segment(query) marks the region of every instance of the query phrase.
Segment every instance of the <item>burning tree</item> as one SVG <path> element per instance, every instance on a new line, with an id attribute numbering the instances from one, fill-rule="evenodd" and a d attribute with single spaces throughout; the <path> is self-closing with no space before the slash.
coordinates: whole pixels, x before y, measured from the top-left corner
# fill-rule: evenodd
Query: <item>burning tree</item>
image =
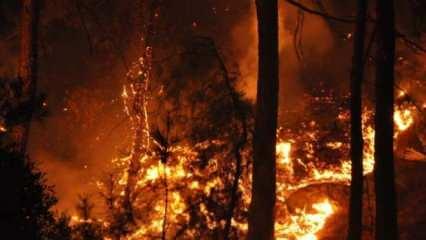
<path id="1" fill-rule="evenodd" d="M 349 237 L 358 238 L 374 232 L 375 222 L 371 217 L 375 207 L 371 187 L 373 167 L 383 162 L 381 151 L 374 144 L 379 145 L 381 134 L 375 137 L 375 129 L 387 134 L 387 155 L 396 152 L 396 158 L 424 159 L 422 152 L 408 148 L 416 145 L 417 150 L 424 146 L 421 139 L 411 137 L 419 126 L 423 127 L 418 112 L 425 107 L 413 101 L 405 85 L 395 96 L 395 102 L 391 104 L 390 87 L 386 86 L 387 94 L 383 95 L 387 111 L 375 113 L 368 98 L 361 107 L 361 83 L 363 66 L 375 62 L 369 57 L 370 49 L 381 50 L 373 44 L 374 31 L 364 57 L 363 38 L 366 22 L 373 23 L 379 21 L 366 16 L 366 6 L 360 8 L 354 53 L 351 97 L 332 90 L 334 86 L 323 76 L 316 76 L 301 62 L 303 78 L 309 80 L 309 90 L 301 98 L 309 109 L 298 114 L 294 122 L 277 121 L 278 87 L 278 34 L 276 1 L 258 1 L 260 47 L 260 63 L 258 104 L 254 105 L 237 86 L 244 77 L 234 60 L 210 37 L 199 36 L 193 30 L 177 34 L 173 51 L 165 45 L 172 45 L 161 31 L 163 9 L 170 6 L 168 1 L 137 1 L 137 12 L 142 41 L 139 59 L 129 69 L 122 92 L 126 116 L 130 121 L 128 132 L 133 141 L 121 155 L 111 161 L 109 174 L 98 183 L 103 199 L 103 216 L 92 215 L 93 204 L 86 198 L 81 198 L 77 208 L 78 214 L 72 218 L 62 217 L 55 220 L 49 209 L 55 201 L 49 187 L 43 185 L 41 174 L 31 178 L 36 184 L 26 184 L 38 193 L 33 197 L 45 204 L 41 209 L 34 208 L 42 217 L 31 217 L 21 225 L 34 226 L 50 239 L 185 239 L 232 239 L 251 238 L 293 240 L 335 239 L 338 231 L 341 237 L 346 228 L 344 220 L 349 208 L 354 219 Z M 22 103 L 17 90 L 24 88 L 13 81 L 0 89 L 5 98 L 0 99 L 1 124 L 0 129 L 1 145 L 10 148 L 9 131 L 16 125 L 26 126 L 34 110 L 28 106 L 46 105 L 30 94 L 33 101 Z M 356 19 L 331 16 L 322 1 L 314 1 L 315 9 L 303 5 L 298 1 L 286 1 L 298 7 L 294 42 L 298 61 L 307 60 L 302 43 L 304 11 L 325 17 L 329 26 L 335 26 L 334 21 L 353 23 Z M 92 109 L 103 108 L 81 97 L 98 95 L 91 88 L 82 94 L 72 94 L 67 103 L 71 110 L 68 115 L 75 125 L 98 125 L 98 118 Z M 90 11 L 88 5 L 75 1 L 79 13 L 96 15 L 96 10 Z M 341 34 L 337 28 L 334 37 L 352 40 L 352 33 Z M 34 77 L 30 71 L 26 76 L 26 88 L 35 89 L 29 80 Z M 191 19 L 189 28 L 195 29 L 203 24 Z M 386 119 L 387 127 L 379 126 L 382 118 Z M 351 206 L 346 202 L 350 193 L 353 197 Z M 87 24 L 85 17 L 80 15 L 83 26 Z M 389 63 L 377 54 L 379 62 Z M 40 218 L 47 219 L 39 228 Z M 390 70 L 384 67 L 380 65 L 377 70 Z M 388 148 L 394 140 L 395 149 Z M 31 207 L 26 206 L 24 218 Z M 379 31 L 382 42 L 385 33 Z M 271 14 L 262 7 L 270 7 Z M 99 7 L 98 1 L 89 1 Z M 285 111 L 284 118 L 292 114 Z M 33 193 L 24 191 L 23 196 Z M 268 166 L 262 170 L 265 161 Z"/>
<path id="2" fill-rule="evenodd" d="M 241 234 L 235 226 L 238 221 L 243 223 L 246 202 L 241 194 L 241 181 L 247 181 L 243 168 L 248 166 L 246 149 L 249 138 L 249 107 L 234 87 L 238 74 L 228 71 L 214 43 L 209 38 L 195 38 L 185 50 L 185 54 L 179 57 L 179 61 L 189 64 L 201 57 L 210 63 L 209 68 L 213 70 L 205 81 L 198 81 L 191 69 L 175 69 L 183 74 L 176 85 L 170 84 L 166 85 L 160 84 L 151 86 L 150 93 L 155 93 L 154 97 L 146 111 L 151 116 L 149 125 L 154 127 L 143 129 L 149 137 L 150 145 L 144 144 L 145 151 L 138 160 L 140 165 L 139 172 L 134 175 L 136 183 L 134 191 L 137 195 L 132 201 L 136 227 L 129 238 L 143 238 L 156 237 L 164 239 L 174 237 L 201 237 L 208 236 L 224 238 L 234 238 Z M 113 181 L 101 184 L 104 189 L 109 189 L 108 198 L 112 209 L 125 199 L 125 186 L 129 175 L 126 169 L 133 168 L 131 156 L 115 160 L 114 165 L 119 172 L 117 180 L 118 184 Z M 137 100 L 135 92 L 126 90 L 122 93 L 126 103 L 132 103 Z M 181 91 L 182 88 L 190 88 L 190 91 Z M 222 111 L 229 108 L 229 113 Z M 191 79 L 185 83 L 184 78 Z M 144 122 L 144 126 L 149 126 Z"/>
<path id="3" fill-rule="evenodd" d="M 129 226 L 125 213 L 124 201 L 129 169 L 131 165 L 131 154 L 113 160 L 113 173 L 106 181 L 99 183 L 106 201 L 108 216 L 104 222 L 112 239 L 139 239 L 200 238 L 205 237 L 234 239 L 247 236 L 248 207 L 251 197 L 250 190 L 251 152 L 248 146 L 252 139 L 253 120 L 250 106 L 234 88 L 239 72 L 229 71 L 213 42 L 207 38 L 195 38 L 188 43 L 183 54 L 175 58 L 179 64 L 168 76 L 159 76 L 149 89 L 150 101 L 147 110 L 150 129 L 149 134 L 150 148 L 144 145 L 145 151 L 138 160 L 140 167 L 135 177 L 132 205 L 133 223 Z M 320 90 L 304 97 L 310 101 L 313 110 L 302 118 L 319 120 L 300 121 L 298 128 L 283 125 L 277 134 L 277 204 L 276 237 L 283 239 L 316 239 L 330 217 L 348 208 L 344 200 L 349 193 L 347 187 L 351 178 L 351 166 L 349 158 L 349 102 L 347 96 L 339 97 L 333 92 Z M 374 133 L 371 110 L 365 106 L 362 121 L 364 144 L 364 175 L 372 172 L 374 163 Z M 397 110 L 395 116 L 398 132 L 404 131 L 405 125 L 411 126 L 411 117 L 400 119 L 401 110 Z M 127 106 L 136 100 L 134 92 L 126 90 L 123 95 Z M 202 57 L 208 66 L 198 65 L 194 72 L 193 64 Z M 327 187 L 336 189 L 334 197 L 324 192 L 330 192 Z M 175 78 L 174 84 L 162 84 L 170 78 Z M 296 199 L 304 199 L 308 196 L 309 204 Z M 337 121 L 329 122 L 331 113 Z M 210 74 L 205 75 L 206 68 Z"/>

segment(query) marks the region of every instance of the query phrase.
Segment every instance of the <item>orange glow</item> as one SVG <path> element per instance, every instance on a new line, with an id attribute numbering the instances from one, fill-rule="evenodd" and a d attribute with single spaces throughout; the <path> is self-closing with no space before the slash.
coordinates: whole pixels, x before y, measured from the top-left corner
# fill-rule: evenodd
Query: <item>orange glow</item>
<path id="1" fill-rule="evenodd" d="M 172 164 L 164 166 L 160 161 L 154 162 L 140 172 L 137 183 L 139 189 L 154 184 L 161 187 L 166 175 L 169 185 L 173 185 L 186 182 L 179 190 L 169 189 L 168 211 L 167 216 L 169 227 L 181 221 L 189 221 L 189 214 L 185 211 L 188 207 L 182 194 L 185 191 L 201 191 L 208 197 L 213 190 L 223 188 L 225 183 L 221 177 L 213 177 L 200 182 L 194 175 L 201 176 L 217 170 L 218 159 L 211 162 L 204 173 L 188 171 L 188 163 L 197 157 L 197 149 L 201 149 L 213 144 L 224 144 L 219 141 L 210 141 L 197 144 L 192 147 L 188 145 L 178 145 L 171 148 L 169 152 L 175 156 Z M 294 158 L 293 151 L 300 143 L 293 139 L 279 139 L 276 146 L 277 162 L 277 210 L 286 208 L 286 202 L 291 194 L 307 186 L 320 183 L 336 183 L 349 184 L 351 176 L 351 165 L 349 159 L 342 159 L 340 166 L 320 167 L 316 166 L 306 161 L 317 155 L 311 142 L 303 143 L 309 151 L 305 158 Z M 334 205 L 331 199 L 320 198 L 305 208 L 296 209 L 286 216 L 280 215 L 276 222 L 276 239 L 281 240 L 289 239 L 306 240 L 318 240 L 318 234 L 332 215 L 338 211 L 338 206 Z M 150 214 L 151 220 L 138 225 L 139 229 L 127 239 L 144 239 L 144 235 L 160 234 L 163 227 L 164 210 L 165 206 L 160 194 Z M 364 158 L 364 175 L 373 172 L 374 162 L 374 128 L 366 122 L 372 117 L 371 111 L 365 111 L 363 115 Z M 250 193 L 249 182 L 241 180 L 239 188 L 242 194 L 242 199 L 248 208 L 251 197 Z M 200 204 L 199 211 L 207 217 L 207 227 L 212 230 L 218 227 L 218 223 L 211 218 L 209 210 L 205 204 Z M 413 120 L 410 114 L 403 114 L 407 110 L 403 110 L 401 117 L 404 127 L 398 127 L 399 131 L 403 131 L 411 125 Z M 243 232 L 247 232 L 247 222 L 232 219 L 232 225 Z M 335 150 L 341 150 L 345 147 L 343 142 L 337 141 L 326 143 L 326 147 Z M 307 172 L 303 178 L 297 178 L 295 172 L 295 165 L 303 166 Z M 141 156 L 141 163 L 145 164 L 156 158 L 155 154 Z M 306 132 L 307 139 L 313 142 L 317 141 L 316 131 Z M 130 157 L 115 160 L 116 166 L 129 164 Z M 122 184 L 127 181 L 127 173 L 125 170 L 118 183 Z M 395 124 L 397 125 L 400 118 L 395 118 Z"/>
<path id="2" fill-rule="evenodd" d="M 408 129 L 414 122 L 413 114 L 412 113 L 411 109 L 403 109 L 397 108 L 394 113 L 394 121 L 398 131 L 404 131 Z"/>
<path id="3" fill-rule="evenodd" d="M 150 136 L 148 113 L 147 83 L 149 76 L 149 70 L 136 68 L 129 76 L 142 76 L 143 82 L 126 84 L 123 89 L 122 96 L 125 106 L 125 110 L 134 124 L 134 129 L 143 128 L 142 141 L 144 148 L 139 157 L 139 163 L 141 167 L 136 177 L 136 191 L 145 191 L 136 203 L 136 207 L 144 207 L 143 201 L 149 201 L 154 203 L 144 210 L 148 212 L 144 221 L 138 223 L 137 230 L 126 239 L 130 240 L 149 239 L 145 236 L 159 236 L 166 231 L 167 239 L 172 236 L 173 226 L 189 222 L 190 216 L 188 209 L 192 206 L 188 196 L 200 194 L 206 197 L 214 196 L 215 191 L 226 189 L 229 179 L 220 174 L 222 161 L 227 156 L 219 156 L 211 157 L 204 168 L 200 169 L 191 167 L 191 163 L 198 160 L 200 151 L 213 146 L 225 146 L 229 143 L 219 140 L 212 140 L 196 143 L 181 142 L 167 147 L 167 153 L 170 159 L 164 162 L 156 151 L 149 146 L 149 141 L 154 146 L 164 150 L 164 147 Z M 324 143 L 323 147 L 331 151 L 343 153 L 335 165 L 328 164 L 324 159 L 318 159 L 320 155 L 316 152 L 321 135 L 319 123 L 311 121 L 306 123 L 307 129 L 302 135 L 300 139 L 296 136 L 285 138 L 280 138 L 278 130 L 276 147 L 277 165 L 277 207 L 276 231 L 275 235 L 278 240 L 294 239 L 299 240 L 319 240 L 319 234 L 329 220 L 339 209 L 338 204 L 331 199 L 322 196 L 312 200 L 303 207 L 299 207 L 290 211 L 287 204 L 292 194 L 312 185 L 326 183 L 338 183 L 349 185 L 351 178 L 351 163 L 347 153 L 349 147 L 346 139 L 334 139 Z M 364 153 L 363 166 L 365 175 L 371 173 L 374 167 L 374 140 L 375 132 L 371 123 L 372 111 L 364 109 L 362 120 L 362 125 L 364 144 Z M 134 152 L 128 156 L 116 159 L 112 161 L 119 174 L 117 180 L 120 194 L 124 197 L 126 185 L 130 178 L 127 170 L 131 164 Z M 395 113 L 394 119 L 397 130 L 396 135 L 409 128 L 414 122 L 412 111 L 408 108 L 397 107 Z M 247 210 L 251 199 L 251 180 L 250 169 L 246 169 L 245 175 L 239 181 L 238 189 L 241 194 L 241 207 Z M 224 221 L 217 221 L 212 214 L 211 209 L 206 203 L 201 202 L 195 207 L 203 216 L 207 228 L 213 230 L 224 226 Z M 248 230 L 247 220 L 234 217 L 231 221 L 231 225 L 244 233 Z M 337 121 L 347 123 L 351 117 L 347 111 L 343 111 L 337 115 Z M 248 150 L 244 150 L 243 156 L 249 158 L 250 154 Z M 196 234 L 188 230 L 187 235 L 195 238 Z M 148 64 L 145 59 L 141 57 L 140 64 Z M 99 183 L 100 188 L 105 187 Z M 153 189 L 151 192 L 145 189 Z"/>
<path id="4" fill-rule="evenodd" d="M 326 200 L 321 200 L 316 203 L 312 205 L 309 211 L 305 209 L 296 209 L 295 214 L 289 217 L 288 221 L 283 224 L 276 223 L 276 230 L 277 240 L 295 239 L 300 240 L 317 240 L 316 234 L 323 228 L 327 220 L 335 211 L 333 204 L 329 200 L 325 199 Z"/>

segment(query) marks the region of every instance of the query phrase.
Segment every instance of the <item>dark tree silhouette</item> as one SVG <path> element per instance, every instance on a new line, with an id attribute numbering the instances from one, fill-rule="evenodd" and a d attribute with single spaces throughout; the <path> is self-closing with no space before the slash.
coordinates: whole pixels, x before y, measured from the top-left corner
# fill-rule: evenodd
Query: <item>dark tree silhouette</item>
<path id="1" fill-rule="evenodd" d="M 70 226 L 70 218 L 69 216 L 65 214 L 61 214 L 60 216 L 56 217 L 55 224 L 50 226 L 48 229 L 48 235 L 47 239 L 52 240 L 71 240 L 72 238 L 72 229 Z"/>
<path id="2" fill-rule="evenodd" d="M 375 127 L 376 132 L 375 143 L 375 181 L 376 203 L 376 240 L 391 240 L 398 239 L 396 198 L 394 164 L 393 145 L 394 125 L 393 121 L 394 105 L 394 69 L 395 45 L 394 1 L 384 0 L 377 0 L 377 30 L 376 77 L 375 90 L 376 94 Z"/>
<path id="3" fill-rule="evenodd" d="M 45 181 L 44 174 L 35 168 L 33 163 L 21 155 L 13 152 L 13 153 L 0 149 L 0 186 L 2 190 L 2 202 L 0 210 L 0 224 L 2 227 L 2 232 L 3 236 L 14 236 L 14 239 L 25 239 L 32 240 L 45 239 L 49 234 L 50 229 L 56 223 L 51 209 L 57 200 L 53 194 L 52 187 L 46 185 Z"/>
<path id="4" fill-rule="evenodd" d="M 60 231 L 67 230 L 60 218 L 57 222 L 51 209 L 57 201 L 53 193 L 52 187 L 47 185 L 43 173 L 36 168 L 33 162 L 26 157 L 26 147 L 31 119 L 34 113 L 41 112 L 40 98 L 36 95 L 37 63 L 37 51 L 39 16 L 39 0 L 22 0 L 21 31 L 21 42 L 19 70 L 19 78 L 8 81 L 1 81 L 0 88 L 0 111 L 3 127 L 7 130 L 0 134 L 0 182 L 3 196 L 2 200 L 1 217 L 2 235 L 11 236 L 15 239 L 59 239 Z M 61 239 L 67 239 L 62 234 Z"/>
<path id="5" fill-rule="evenodd" d="M 351 189 L 350 202 L 349 217 L 348 240 L 361 240 L 362 234 L 362 210 L 363 180 L 363 148 L 362 125 L 362 85 L 364 74 L 364 52 L 366 25 L 366 18 L 368 6 L 367 4 L 367 0 L 358 0 L 358 6 L 357 21 L 355 31 L 353 59 L 351 77 L 351 102 L 350 106 L 351 116 L 351 146 L 350 150 L 352 170 L 351 175 L 351 182 L 350 191 Z"/>
<path id="6" fill-rule="evenodd" d="M 102 240 L 103 236 L 102 227 L 100 223 L 95 221 L 92 217 L 92 211 L 94 206 L 91 202 L 89 196 L 79 196 L 79 201 L 76 206 L 76 208 L 80 218 L 80 222 L 73 227 L 73 240 Z"/>
<path id="7" fill-rule="evenodd" d="M 249 222 L 248 239 L 253 240 L 270 240 L 274 238 L 274 231 L 276 178 L 276 158 L 275 154 L 276 138 L 278 95 L 279 80 L 278 33 L 278 8 L 276 0 L 257 0 L 256 3 L 258 19 L 259 53 L 259 66 L 257 92 L 257 99 L 255 115 L 254 146 L 254 154 L 252 186 L 252 197 L 249 216 Z"/>
<path id="8" fill-rule="evenodd" d="M 22 2 L 20 48 L 19 77 L 22 85 L 19 94 L 22 105 L 28 106 L 24 112 L 23 110 L 21 118 L 25 119 L 21 123 L 14 126 L 13 131 L 11 135 L 13 140 L 14 151 L 20 152 L 21 154 L 25 154 L 28 139 L 29 129 L 33 112 L 33 105 L 35 105 L 36 99 L 36 86 L 38 70 L 38 38 L 39 16 L 39 11 L 40 5 L 39 0 L 23 0 Z"/>

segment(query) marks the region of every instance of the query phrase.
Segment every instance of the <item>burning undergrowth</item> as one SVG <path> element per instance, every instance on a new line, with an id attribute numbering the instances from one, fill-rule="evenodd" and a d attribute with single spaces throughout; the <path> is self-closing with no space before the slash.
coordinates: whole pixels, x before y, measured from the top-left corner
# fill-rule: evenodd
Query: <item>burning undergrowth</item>
<path id="1" fill-rule="evenodd" d="M 253 119 L 250 104 L 235 88 L 238 74 L 227 69 L 213 43 L 207 39 L 197 39 L 199 48 L 192 48 L 185 57 L 192 69 L 197 66 L 193 60 L 202 55 L 209 64 L 210 71 L 202 77 L 181 69 L 171 73 L 177 84 L 165 85 L 151 82 L 150 54 L 142 58 L 129 75 L 129 83 L 124 87 L 123 96 L 126 111 L 133 123 L 134 142 L 127 155 L 114 159 L 111 163 L 111 173 L 104 180 L 97 183 L 105 202 L 105 217 L 101 220 L 111 240 L 121 237 L 128 239 L 201 239 L 237 239 L 245 235 L 247 228 L 247 219 L 251 188 L 251 137 Z M 339 97 L 332 92 L 322 89 L 315 93 L 304 97 L 313 110 L 301 116 L 302 120 L 290 126 L 284 125 L 278 130 L 277 157 L 277 182 L 276 239 L 319 240 L 328 220 L 346 213 L 351 169 L 349 157 L 349 126 L 348 97 Z M 372 111 L 366 106 L 363 117 L 364 157 L 364 172 L 367 176 L 374 168 L 374 132 Z M 395 139 L 413 127 L 419 117 L 413 103 L 401 100 L 395 108 Z M 397 98 L 402 100 L 403 93 Z"/>

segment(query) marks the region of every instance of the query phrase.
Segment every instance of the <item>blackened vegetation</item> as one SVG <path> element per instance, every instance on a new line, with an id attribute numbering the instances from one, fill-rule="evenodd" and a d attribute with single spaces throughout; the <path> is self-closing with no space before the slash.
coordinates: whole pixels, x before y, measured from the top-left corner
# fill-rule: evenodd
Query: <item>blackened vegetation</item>
<path id="1" fill-rule="evenodd" d="M 47 116 L 48 112 L 45 103 L 45 94 L 40 94 L 31 99 L 25 98 L 22 91 L 23 85 L 22 81 L 19 79 L 10 79 L 2 78 L 0 81 L 0 125 L 5 129 L 0 132 L 0 146 L 4 149 L 8 149 L 11 151 L 16 149 L 16 135 L 20 135 L 22 133 L 14 131 L 20 126 L 24 125 L 32 119 L 40 121 Z"/>
<path id="2" fill-rule="evenodd" d="M 52 187 L 47 184 L 43 173 L 38 170 L 30 160 L 16 153 L 9 152 L 2 149 L 0 152 L 0 172 L 2 195 L 0 219 L 2 228 L 2 233 L 5 236 L 10 236 L 14 239 L 27 239 L 31 240 L 48 239 L 66 239 L 61 236 L 68 228 L 68 224 L 63 224 L 62 220 L 57 221 L 51 208 L 56 204 L 57 200 L 54 195 Z"/>
<path id="3" fill-rule="evenodd" d="M 68 226 L 56 226 L 56 220 L 53 212 L 51 208 L 56 204 L 57 200 L 53 192 L 53 188 L 47 184 L 43 173 L 39 171 L 32 161 L 24 154 L 16 150 L 16 138 L 13 134 L 20 134 L 13 131 L 16 126 L 26 125 L 30 120 L 30 116 L 33 114 L 35 119 L 40 119 L 46 114 L 46 110 L 43 106 L 44 97 L 40 96 L 34 99 L 23 101 L 21 97 L 22 81 L 3 79 L 0 82 L 0 122 L 3 129 L 0 133 L 0 171 L 2 190 L 2 200 L 1 225 L 5 227 L 5 235 L 14 236 L 18 239 L 45 239 L 47 235 L 53 240 L 55 235 L 62 231 L 60 228 L 66 229 Z"/>
<path id="4" fill-rule="evenodd" d="M 90 200 L 89 196 L 83 195 L 79 197 L 76 207 L 79 217 L 79 223 L 73 226 L 72 230 L 72 234 L 73 240 L 102 240 L 104 235 L 102 223 L 99 222 L 94 218 L 93 213 L 94 204 Z"/>

